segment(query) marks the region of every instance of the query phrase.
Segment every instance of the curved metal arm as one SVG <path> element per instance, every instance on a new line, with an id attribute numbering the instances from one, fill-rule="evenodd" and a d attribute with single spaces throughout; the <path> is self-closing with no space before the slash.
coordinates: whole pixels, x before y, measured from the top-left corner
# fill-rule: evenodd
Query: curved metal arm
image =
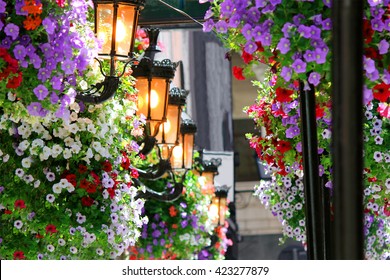
<path id="1" fill-rule="evenodd" d="M 171 170 L 171 165 L 169 160 L 166 160 L 160 159 L 159 163 L 148 168 L 144 170 L 136 168 L 137 167 L 131 167 L 138 171 L 140 177 L 144 179 L 151 180 L 156 180 L 160 178 L 165 175 L 165 174 Z"/>
<path id="2" fill-rule="evenodd" d="M 83 92 L 76 95 L 76 99 L 85 103 L 89 103 L 98 104 L 102 103 L 113 97 L 119 86 L 119 77 L 110 76 L 106 76 L 103 82 L 98 83 L 95 85 L 91 86 L 91 88 Z M 96 95 L 96 94 L 100 92 L 100 95 Z"/>
<path id="3" fill-rule="evenodd" d="M 135 61 L 135 59 L 130 59 L 132 60 L 127 61 L 123 67 L 123 70 L 121 74 L 117 76 L 108 76 L 104 74 L 102 62 L 96 58 L 99 63 L 100 71 L 104 77 L 103 81 L 91 86 L 91 88 L 81 92 L 77 92 L 76 99 L 85 103 L 99 104 L 104 102 L 113 97 L 117 90 L 119 86 L 120 82 L 120 78 L 124 75 L 127 65 Z"/>
<path id="4" fill-rule="evenodd" d="M 172 189 L 166 189 L 162 192 L 158 192 L 154 190 L 149 188 L 139 180 L 137 179 L 133 179 L 135 185 L 144 187 L 146 191 L 144 192 L 146 193 L 139 193 L 135 198 L 154 199 L 160 201 L 167 202 L 171 202 L 177 200 L 181 195 L 184 188 L 184 187 L 183 183 L 181 183 L 175 182 Z"/>

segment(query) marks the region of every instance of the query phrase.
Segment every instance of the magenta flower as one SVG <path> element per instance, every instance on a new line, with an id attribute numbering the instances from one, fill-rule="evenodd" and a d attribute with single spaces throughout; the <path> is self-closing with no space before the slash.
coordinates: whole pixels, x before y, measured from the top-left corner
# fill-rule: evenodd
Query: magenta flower
<path id="1" fill-rule="evenodd" d="M 33 91 L 35 95 L 38 99 L 39 100 L 44 100 L 48 94 L 49 93 L 47 88 L 44 85 L 40 84 L 42 85 L 38 85 Z"/>

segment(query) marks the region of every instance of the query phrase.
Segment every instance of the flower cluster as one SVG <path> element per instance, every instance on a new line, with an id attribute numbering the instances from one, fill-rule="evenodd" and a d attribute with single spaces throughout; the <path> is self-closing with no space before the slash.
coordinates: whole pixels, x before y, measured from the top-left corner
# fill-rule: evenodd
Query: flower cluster
<path id="1" fill-rule="evenodd" d="M 136 198 L 138 189 L 132 185 L 131 177 L 138 175 L 132 172 L 129 161 L 136 162 L 137 143 L 130 138 L 127 139 L 114 134 L 127 135 L 122 129 L 127 127 L 128 132 L 135 127 L 129 123 L 128 107 L 121 103 L 125 101 L 113 101 L 104 105 L 82 108 L 75 102 L 70 107 L 70 119 L 66 121 L 55 117 L 54 112 L 50 112 L 43 118 L 33 116 L 21 118 L 16 114 L 3 114 L 0 123 L 0 139 L 3 144 L 0 150 L 0 169 L 4 175 L 1 179 L 0 207 L 3 224 L 0 230 L 0 254 L 2 258 L 11 258 L 14 253 L 28 248 L 28 252 L 24 252 L 24 257 L 29 259 L 44 258 L 113 258 L 118 256 L 129 246 L 134 245 L 140 234 L 139 228 L 147 222 L 147 218 L 142 218 L 143 200 Z M 26 110 L 21 103 L 16 102 L 17 112 L 22 113 Z"/>
<path id="2" fill-rule="evenodd" d="M 98 47 L 87 17 L 89 11 L 88 1 L 81 0 L 61 1 L 18 0 L 5 2 L 0 0 L 0 38 L 1 42 L 0 77 L 0 114 L 0 170 L 2 174 L 0 181 L 0 213 L 2 224 L 0 231 L 0 259 L 100 259 L 117 258 L 130 246 L 134 245 L 148 219 L 142 215 L 144 200 L 137 198 L 138 187 L 133 186 L 132 178 L 139 176 L 131 166 L 139 161 L 137 137 L 143 133 L 143 120 L 136 116 L 136 97 L 132 78 L 126 74 L 115 97 L 101 105 L 87 105 L 75 100 L 75 83 L 84 87 L 96 82 L 96 76 L 89 63 Z"/>
<path id="3" fill-rule="evenodd" d="M 161 202 L 152 200 L 145 203 L 145 212 L 150 221 L 148 225 L 144 225 L 142 233 L 136 248 L 131 248 L 130 255 L 130 259 L 196 259 L 204 247 L 210 245 L 210 236 L 214 227 L 209 216 L 208 209 L 211 199 L 211 195 L 202 195 L 199 177 L 188 171 L 184 183 L 185 188 L 182 195 L 176 200 L 172 202 Z M 164 180 L 158 180 L 153 186 L 149 184 L 153 189 L 165 188 L 172 188 L 172 184 Z M 217 258 L 222 258 L 219 254 Z"/>
<path id="4" fill-rule="evenodd" d="M 9 92 L 22 101 L 31 115 L 44 117 L 49 111 L 53 111 L 57 117 L 64 118 L 69 117 L 69 105 L 74 102 L 76 85 L 85 84 L 82 77 L 97 54 L 98 43 L 90 27 L 91 23 L 87 18 L 90 13 L 88 2 L 83 0 L 61 1 L 29 0 L 17 0 L 5 2 L 1 0 L 0 5 L 0 62 L 1 80 L 6 81 L 1 86 L 1 92 Z M 6 101 L 5 95 L 1 95 L 0 104 L 8 108 L 13 106 Z"/>
<path id="5" fill-rule="evenodd" d="M 271 173 L 272 182 L 261 182 L 255 189 L 261 201 L 282 223 L 284 236 L 305 242 L 305 225 L 303 185 L 302 149 L 300 130 L 299 90 L 314 87 L 316 94 L 316 112 L 319 164 L 319 174 L 326 191 L 332 191 L 330 150 L 331 126 L 331 40 L 331 1 L 327 0 L 288 1 L 276 0 L 264 0 L 254 1 L 210 0 L 211 6 L 205 16 L 204 31 L 215 30 L 228 49 L 240 53 L 245 67 L 233 67 L 233 75 L 240 80 L 253 76 L 253 66 L 261 62 L 269 65 L 270 71 L 265 81 L 255 81 L 254 84 L 259 87 L 258 96 L 255 104 L 244 109 L 260 129 L 264 128 L 265 133 L 260 135 L 247 135 L 251 147 L 255 149 L 259 157 L 266 165 L 266 169 Z M 390 177 L 388 156 L 390 111 L 390 81 L 388 60 L 389 56 L 389 40 L 390 22 L 388 0 L 373 1 L 369 0 L 365 2 L 364 19 L 364 55 L 363 59 L 365 80 L 364 87 L 365 120 L 364 129 L 364 139 L 366 144 L 364 149 L 365 161 L 364 181 L 365 187 L 365 209 L 366 259 L 383 259 L 389 255 L 389 193 L 388 182 Z"/>

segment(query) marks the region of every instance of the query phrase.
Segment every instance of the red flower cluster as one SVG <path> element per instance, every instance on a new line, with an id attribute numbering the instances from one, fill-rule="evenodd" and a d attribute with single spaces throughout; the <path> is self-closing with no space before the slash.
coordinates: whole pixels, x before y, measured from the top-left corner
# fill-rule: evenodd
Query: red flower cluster
<path id="1" fill-rule="evenodd" d="M 245 78 L 243 74 L 243 68 L 237 66 L 233 66 L 232 70 L 233 72 L 234 77 L 238 80 L 245 80 Z"/>
<path id="2" fill-rule="evenodd" d="M 48 224 L 45 229 L 47 234 L 50 234 L 48 233 L 52 234 L 58 232 L 55 225 L 51 224 Z"/>
<path id="3" fill-rule="evenodd" d="M 16 59 L 12 58 L 10 54 L 8 53 L 7 49 L 0 47 L 0 59 L 4 60 L 6 62 L 6 66 L 4 69 L 0 69 L 3 72 L 0 72 L 0 81 L 7 78 L 7 82 L 6 87 L 10 89 L 17 88 L 19 87 L 22 81 L 22 72 L 18 71 L 19 69 L 18 62 Z"/>
<path id="4" fill-rule="evenodd" d="M 291 97 L 294 92 L 293 90 L 290 90 L 278 87 L 275 92 L 276 94 L 276 100 L 280 102 L 290 102 L 292 101 L 292 97 Z"/>
<path id="5" fill-rule="evenodd" d="M 382 102 L 387 102 L 390 96 L 390 85 L 384 84 L 386 83 L 382 83 L 374 86 L 373 91 L 373 97 L 378 100 Z"/>
<path id="6" fill-rule="evenodd" d="M 16 200 L 14 204 L 15 209 L 17 208 L 22 209 L 26 208 L 26 206 L 24 200 L 18 199 L 20 200 Z"/>

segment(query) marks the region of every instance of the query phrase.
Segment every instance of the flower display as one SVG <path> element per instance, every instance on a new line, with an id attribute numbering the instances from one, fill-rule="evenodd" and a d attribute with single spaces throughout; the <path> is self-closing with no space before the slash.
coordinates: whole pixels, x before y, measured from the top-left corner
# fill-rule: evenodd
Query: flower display
<path id="1" fill-rule="evenodd" d="M 145 214 L 149 219 L 149 223 L 143 226 L 141 236 L 136 245 L 136 247 L 130 248 L 130 259 L 223 259 L 227 245 L 221 242 L 217 245 L 219 251 L 204 250 L 211 242 L 210 238 L 215 226 L 212 224 L 212 220 L 209 214 L 208 208 L 211 201 L 211 194 L 202 193 L 202 181 L 190 171 L 187 174 L 183 183 L 184 187 L 183 193 L 177 200 L 170 202 L 162 202 L 151 200 L 145 202 Z M 149 184 L 153 189 L 172 188 L 172 184 L 166 180 L 159 180 Z M 219 238 L 226 238 L 223 227 L 220 231 Z"/>
<path id="2" fill-rule="evenodd" d="M 258 89 L 258 96 L 255 103 L 244 110 L 254 121 L 258 128 L 264 128 L 265 134 L 247 134 L 250 145 L 264 163 L 272 178 L 270 182 L 262 181 L 255 189 L 255 193 L 263 204 L 278 218 L 282 225 L 284 238 L 292 238 L 306 243 L 303 182 L 302 149 L 300 129 L 299 89 L 302 83 L 304 89 L 315 88 L 319 167 L 319 174 L 324 187 L 332 192 L 332 168 L 330 144 L 332 128 L 331 117 L 331 31 L 332 27 L 331 16 L 332 1 L 324 0 L 290 1 L 276 0 L 254 1 L 210 0 L 210 8 L 205 16 L 204 32 L 215 30 L 227 48 L 240 54 L 244 63 L 243 67 L 233 67 L 233 75 L 238 79 L 251 78 Z M 390 130 L 389 107 L 389 89 L 390 81 L 388 64 L 390 32 L 389 0 L 365 1 L 364 18 L 364 54 L 363 58 L 364 72 L 364 144 L 364 202 L 365 258 L 370 259 L 386 259 L 390 253 L 389 185 L 389 157 Z M 259 62 L 269 65 L 269 73 L 264 81 L 255 81 L 253 67 Z"/>
<path id="3" fill-rule="evenodd" d="M 136 95 L 131 77 L 126 74 L 115 97 L 103 104 L 95 105 L 84 104 L 75 99 L 77 90 L 87 88 L 101 77 L 95 71 L 92 64 L 99 45 L 90 27 L 89 13 L 91 7 L 89 1 L 80 0 L 60 1 L 28 0 L 0 1 L 0 109 L 0 170 L 2 174 L 0 181 L 0 259 L 106 259 L 119 257 L 129 246 L 133 246 L 141 233 L 140 228 L 149 221 L 142 214 L 145 200 L 135 197 L 140 189 L 133 185 L 132 178 L 138 176 L 131 166 L 141 160 L 137 155 L 139 148 L 136 140 L 142 129 L 143 120 L 136 116 Z"/>

